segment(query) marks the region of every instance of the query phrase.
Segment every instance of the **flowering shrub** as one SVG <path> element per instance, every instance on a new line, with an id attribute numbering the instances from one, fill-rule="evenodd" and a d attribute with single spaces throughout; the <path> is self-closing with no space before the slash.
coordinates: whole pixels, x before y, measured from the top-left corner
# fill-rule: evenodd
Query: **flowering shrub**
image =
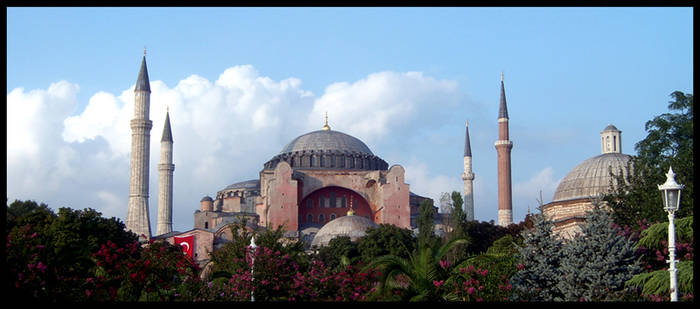
<path id="1" fill-rule="evenodd" d="M 161 300 L 169 301 L 183 299 L 183 291 L 187 296 L 188 284 L 197 284 L 199 268 L 191 259 L 183 254 L 180 248 L 165 242 L 151 242 L 142 249 L 137 242 L 129 244 L 125 247 L 119 247 L 114 243 L 109 241 L 93 255 L 96 266 L 92 275 L 84 280 L 84 291 L 86 300 L 120 300 L 129 301 L 144 300 L 148 301 Z M 188 295 L 192 298 L 196 298 L 196 295 Z"/>
<path id="2" fill-rule="evenodd" d="M 246 267 L 238 267 L 225 284 L 211 283 L 207 286 L 217 289 L 221 293 L 210 296 L 220 300 L 247 301 L 253 296 L 256 301 L 355 301 L 364 300 L 367 293 L 372 289 L 376 276 L 375 272 L 359 272 L 355 267 L 349 266 L 343 271 L 333 272 L 318 260 L 314 260 L 308 270 L 304 270 L 287 254 L 272 250 L 266 247 L 257 247 L 254 260 L 249 257 L 245 260 L 234 258 L 234 263 L 245 263 Z"/>
<path id="3" fill-rule="evenodd" d="M 456 272 L 447 282 L 444 289 L 447 289 L 448 299 L 463 301 L 506 301 L 511 293 L 512 287 L 506 275 L 498 275 L 494 273 L 490 273 L 487 269 L 477 268 L 472 265 L 464 267 L 459 267 Z"/>

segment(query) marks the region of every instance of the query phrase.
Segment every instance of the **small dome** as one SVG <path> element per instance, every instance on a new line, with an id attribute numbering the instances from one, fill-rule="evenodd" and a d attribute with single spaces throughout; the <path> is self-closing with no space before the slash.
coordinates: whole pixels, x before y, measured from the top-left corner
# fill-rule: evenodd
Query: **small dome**
<path id="1" fill-rule="evenodd" d="M 611 131 L 615 131 L 619 132 L 619 131 L 614 125 L 610 124 L 601 132 Z"/>
<path id="2" fill-rule="evenodd" d="M 200 202 L 210 201 L 214 201 L 213 200 L 210 196 L 206 195 L 208 196 L 204 196 L 201 200 Z"/>
<path id="3" fill-rule="evenodd" d="M 562 179 L 557 188 L 553 198 L 553 202 L 582 198 L 586 198 L 607 193 L 609 189 L 612 178 L 609 174 L 609 168 L 612 167 L 612 172 L 617 175 L 621 169 L 624 175 L 627 175 L 626 167 L 628 162 L 631 160 L 631 156 L 619 153 L 606 153 L 587 159 L 575 167 Z"/>
<path id="4" fill-rule="evenodd" d="M 374 228 L 378 225 L 369 219 L 364 217 L 352 215 L 348 215 L 337 218 L 327 223 L 318 232 L 310 245 L 319 247 L 327 245 L 333 238 L 340 236 L 349 236 L 353 242 L 354 241 L 365 235 L 365 231 L 369 228 Z"/>

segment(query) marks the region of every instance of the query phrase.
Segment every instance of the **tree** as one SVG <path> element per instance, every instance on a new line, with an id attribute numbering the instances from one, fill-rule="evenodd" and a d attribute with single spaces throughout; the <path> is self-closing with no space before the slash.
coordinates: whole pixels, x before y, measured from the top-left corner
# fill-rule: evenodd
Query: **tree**
<path id="1" fill-rule="evenodd" d="M 431 199 L 427 199 L 422 201 L 419 207 L 419 216 L 417 224 L 418 226 L 418 246 L 430 246 L 440 241 L 438 237 L 434 234 L 434 230 L 435 224 L 434 225 L 435 208 Z"/>
<path id="2" fill-rule="evenodd" d="M 532 301 L 551 301 L 563 298 L 557 286 L 561 273 L 560 264 L 563 256 L 562 252 L 563 246 L 562 240 L 552 232 L 553 222 L 541 213 L 533 216 L 533 228 L 522 231 L 523 245 L 518 247 L 518 272 L 511 278 L 515 298 L 519 300 Z"/>
<path id="3" fill-rule="evenodd" d="M 682 195 L 681 204 L 676 216 L 680 218 L 691 214 L 693 210 L 694 163 L 693 150 L 693 95 L 675 91 L 670 96 L 674 99 L 668 103 L 669 110 L 677 112 L 661 114 L 646 122 L 645 128 L 648 133 L 646 137 L 635 145 L 636 154 L 628 168 L 628 177 L 620 175 L 613 180 L 619 185 L 613 192 L 605 196 L 605 201 L 614 209 L 614 220 L 619 224 L 639 228 L 639 218 L 645 218 L 650 222 L 662 222 L 666 220 L 661 195 L 657 186 L 664 183 L 666 179 L 665 174 L 671 165 L 676 175 L 676 182 L 685 185 Z"/>
<path id="4" fill-rule="evenodd" d="M 618 300 L 625 286 L 625 282 L 641 270 L 635 251 L 635 242 L 623 236 L 617 228 L 613 228 L 613 220 L 608 211 L 602 207 L 599 200 L 593 200 L 593 209 L 587 212 L 585 223 L 582 227 L 581 233 L 564 245 L 560 268 L 560 279 L 558 283 L 558 288 L 563 295 L 563 301 L 603 301 Z"/>
<path id="5" fill-rule="evenodd" d="M 451 248 L 467 241 L 463 239 L 452 239 L 438 248 L 428 243 L 419 243 L 418 247 L 408 259 L 392 255 L 388 255 L 380 257 L 371 262 L 365 269 L 377 268 L 381 270 L 381 274 L 375 296 L 390 296 L 395 292 L 399 292 L 400 300 L 421 301 L 443 300 L 443 291 L 442 287 L 449 273 L 448 268 L 443 266 L 445 262 L 443 258 Z"/>
<path id="6" fill-rule="evenodd" d="M 646 272 L 636 275 L 626 283 L 626 286 L 637 288 L 645 297 L 649 297 L 653 300 L 658 300 L 669 297 L 669 289 L 668 254 L 668 221 L 655 224 L 641 232 L 639 241 L 637 243 L 637 251 L 642 260 L 642 264 Z M 676 265 L 678 270 L 677 276 L 678 280 L 679 298 L 682 299 L 686 296 L 693 293 L 693 246 L 694 242 L 693 215 L 675 221 L 676 231 L 676 259 L 680 262 Z"/>
<path id="7" fill-rule="evenodd" d="M 446 287 L 451 288 L 445 297 L 449 300 L 462 301 L 502 301 L 507 300 L 512 293 L 512 286 L 509 280 L 517 270 L 516 263 L 517 246 L 518 239 L 514 239 L 512 235 L 506 235 L 492 243 L 494 244 L 483 254 L 471 257 L 454 267 L 449 278 L 445 283 Z"/>
<path id="8" fill-rule="evenodd" d="M 114 217 L 109 219 L 102 218 L 100 213 L 92 209 L 74 210 L 67 208 L 60 208 L 57 215 L 44 204 L 38 205 L 33 201 L 15 202 L 7 208 L 15 215 L 12 227 L 8 234 L 6 249 L 6 262 L 9 271 L 8 290 L 11 297 L 27 297 L 32 299 L 57 301 L 79 299 L 84 296 L 83 283 L 96 264 L 92 255 L 109 241 L 123 247 L 137 240 L 137 236 L 131 232 L 127 232 L 123 223 Z"/>
<path id="9" fill-rule="evenodd" d="M 331 270 L 337 270 L 345 268 L 345 267 L 354 263 L 360 258 L 360 254 L 358 251 L 358 247 L 357 243 L 351 241 L 350 236 L 339 236 L 330 240 L 327 246 L 323 246 L 319 249 L 318 254 L 319 259 Z"/>
<path id="10" fill-rule="evenodd" d="M 459 238 L 463 238 L 467 236 L 465 227 L 466 221 L 466 214 L 463 209 L 463 200 L 461 194 L 456 191 L 452 191 L 451 196 L 452 201 L 451 218 L 453 231 L 452 232 L 452 237 Z"/>
<path id="11" fill-rule="evenodd" d="M 380 224 L 375 228 L 370 228 L 365 231 L 365 235 L 357 240 L 357 248 L 362 260 L 368 263 L 378 257 L 386 255 L 392 255 L 407 258 L 411 255 L 415 247 L 416 239 L 411 230 L 399 227 L 389 224 Z"/>

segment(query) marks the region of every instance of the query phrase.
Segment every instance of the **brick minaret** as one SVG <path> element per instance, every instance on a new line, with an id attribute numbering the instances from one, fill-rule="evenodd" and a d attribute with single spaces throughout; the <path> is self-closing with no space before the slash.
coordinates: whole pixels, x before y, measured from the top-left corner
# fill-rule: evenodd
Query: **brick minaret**
<path id="1" fill-rule="evenodd" d="M 149 167 L 150 145 L 150 131 L 152 127 L 152 122 L 149 118 L 150 98 L 150 89 L 144 49 L 144 55 L 135 88 L 134 116 L 130 124 L 132 132 L 131 155 L 130 188 L 129 201 L 126 222 L 126 230 L 130 230 L 138 235 L 140 241 L 147 241 L 152 236 L 151 231 L 149 215 Z M 142 235 L 146 236 L 145 240 Z"/>
<path id="2" fill-rule="evenodd" d="M 173 163 L 173 142 L 169 117 L 169 112 L 166 110 L 166 117 L 161 142 L 161 148 L 159 170 L 159 187 L 158 210 L 157 235 L 161 235 L 172 232 L 172 219 L 173 197 L 173 174 L 175 167 Z"/>
<path id="3" fill-rule="evenodd" d="M 462 174 L 462 178 L 464 182 L 464 204 L 463 208 L 466 215 L 466 219 L 470 221 L 474 221 L 474 213 L 473 190 L 473 181 L 476 175 L 472 171 L 472 158 L 469 135 L 468 124 L 468 120 L 466 123 L 464 157 L 464 173 Z"/>
<path id="4" fill-rule="evenodd" d="M 509 120 L 507 110 L 503 78 L 503 72 L 501 75 L 501 93 L 498 123 L 499 125 L 499 138 L 495 143 L 495 147 L 497 151 L 498 157 L 498 225 L 505 226 L 512 224 L 512 200 L 511 177 L 511 150 L 514 144 L 509 139 L 509 129 L 508 122 Z"/>

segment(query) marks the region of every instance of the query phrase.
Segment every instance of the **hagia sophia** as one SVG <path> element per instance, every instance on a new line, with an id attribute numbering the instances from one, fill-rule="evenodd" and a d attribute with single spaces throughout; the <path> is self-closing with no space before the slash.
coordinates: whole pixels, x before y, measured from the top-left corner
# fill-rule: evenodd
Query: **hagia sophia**
<path id="1" fill-rule="evenodd" d="M 410 184 L 405 183 L 405 169 L 399 164 L 389 164 L 359 139 L 330 127 L 326 115 L 325 124 L 318 130 L 301 134 L 282 147 L 280 152 L 263 163 L 257 179 L 241 180 L 203 197 L 198 205 L 193 203 L 193 229 L 183 232 L 172 231 L 172 188 L 175 166 L 172 161 L 173 140 L 168 111 L 161 137 L 160 161 L 158 166 L 159 178 L 158 215 L 155 234 L 151 233 L 148 200 L 149 159 L 150 131 L 153 123 L 149 120 L 150 88 L 145 50 L 135 88 L 134 117 L 131 121 L 132 136 L 129 204 L 126 219 L 126 229 L 143 236 L 141 240 L 158 239 L 176 243 L 176 239 L 187 237 L 193 240 L 192 257 L 203 266 L 209 261 L 209 253 L 232 239 L 230 225 L 244 220 L 250 229 L 284 227 L 285 237 L 303 241 L 310 247 L 324 246 L 335 236 L 344 235 L 356 239 L 363 236 L 365 229 L 385 224 L 416 230 L 420 203 L 428 198 L 410 192 Z M 567 238 L 574 235 L 585 216 L 585 211 L 591 207 L 591 199 L 607 190 L 610 182 L 609 169 L 616 173 L 622 171 L 631 157 L 621 153 L 621 131 L 610 125 L 601 132 L 602 154 L 584 161 L 569 172 L 559 185 L 552 201 L 542 207 L 542 212 L 555 221 L 555 232 Z M 498 158 L 498 226 L 513 224 L 510 155 L 513 144 L 509 139 L 509 121 L 503 79 L 501 75 L 501 95 L 497 124 L 500 132 L 494 144 Z M 467 121 L 465 130 L 464 169 L 461 177 L 464 182 L 464 209 L 468 220 L 474 220 L 472 156 Z"/>

